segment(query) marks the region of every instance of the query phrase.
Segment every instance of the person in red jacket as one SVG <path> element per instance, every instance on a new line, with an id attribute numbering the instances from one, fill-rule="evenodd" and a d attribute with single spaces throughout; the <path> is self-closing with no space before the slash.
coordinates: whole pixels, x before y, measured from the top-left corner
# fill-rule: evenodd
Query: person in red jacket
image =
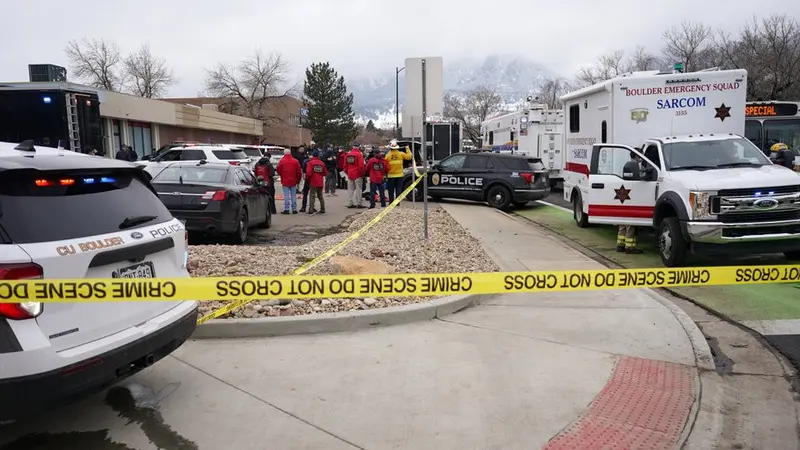
<path id="1" fill-rule="evenodd" d="M 370 187 L 370 209 L 375 209 L 375 200 L 376 190 L 380 196 L 381 207 L 385 207 L 386 203 L 384 183 L 385 178 L 388 173 L 388 163 L 384 158 L 382 153 L 379 149 L 370 160 L 366 163 L 367 171 L 369 175 Z"/>
<path id="2" fill-rule="evenodd" d="M 348 208 L 364 208 L 362 201 L 362 179 L 365 173 L 365 164 L 364 157 L 361 151 L 357 146 L 353 146 L 350 152 L 345 155 L 345 170 L 348 180 Z"/>
<path id="3" fill-rule="evenodd" d="M 337 160 L 337 166 L 340 173 L 338 178 L 339 182 L 339 189 L 346 189 L 347 185 L 347 179 L 344 173 L 345 167 L 345 160 L 346 152 L 344 147 L 340 146 L 338 149 Z"/>
<path id="4" fill-rule="evenodd" d="M 275 169 L 270 161 L 269 154 L 259 159 L 254 169 L 254 173 L 257 178 L 261 176 L 266 184 L 266 188 L 270 198 L 269 205 L 270 212 L 273 214 L 277 213 L 275 203 L 275 190 L 274 177 Z"/>
<path id="5" fill-rule="evenodd" d="M 312 154 L 312 158 L 306 165 L 306 181 L 310 186 L 309 192 L 310 202 L 308 208 L 308 214 L 315 214 L 315 198 L 318 198 L 320 203 L 320 214 L 325 214 L 325 201 L 323 195 L 323 189 L 325 185 L 325 181 L 328 171 L 324 163 L 319 157 L 319 150 L 315 149 Z"/>
<path id="6" fill-rule="evenodd" d="M 299 161 L 292 156 L 290 149 L 285 149 L 283 158 L 278 162 L 276 170 L 280 178 L 284 196 L 284 210 L 281 214 L 289 214 L 291 204 L 291 214 L 297 214 L 297 186 L 302 178 L 302 170 Z"/>

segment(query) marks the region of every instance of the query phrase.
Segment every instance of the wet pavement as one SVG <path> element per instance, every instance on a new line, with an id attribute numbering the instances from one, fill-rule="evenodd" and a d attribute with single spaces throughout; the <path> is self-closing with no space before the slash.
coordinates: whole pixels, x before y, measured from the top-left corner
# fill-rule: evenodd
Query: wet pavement
<path id="1" fill-rule="evenodd" d="M 83 450 L 218 449 L 382 449 L 386 448 L 439 449 L 483 448 L 528 449 L 541 447 L 580 418 L 613 376 L 620 361 L 633 361 L 645 368 L 665 365 L 689 374 L 695 362 L 692 341 L 672 312 L 646 290 L 526 294 L 493 297 L 483 304 L 444 319 L 354 332 L 244 340 L 190 341 L 166 358 L 117 387 L 70 406 L 0 428 L 0 449 L 31 449 L 74 448 Z M 467 220 L 486 246 L 493 246 L 492 256 L 505 270 L 536 270 L 544 266 L 595 268 L 600 265 L 557 242 L 488 208 L 468 205 L 445 206 L 459 221 Z M 688 385 L 681 396 L 692 395 Z M 678 414 L 668 420 L 686 420 Z"/>

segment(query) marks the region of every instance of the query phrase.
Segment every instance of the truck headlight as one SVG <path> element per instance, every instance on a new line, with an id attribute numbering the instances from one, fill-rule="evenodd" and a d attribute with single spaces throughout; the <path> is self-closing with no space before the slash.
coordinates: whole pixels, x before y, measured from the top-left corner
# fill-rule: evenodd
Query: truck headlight
<path id="1" fill-rule="evenodd" d="M 711 219 L 715 218 L 715 214 L 712 213 L 711 208 L 711 199 L 713 192 L 693 191 L 689 193 L 689 201 L 692 211 L 692 219 L 697 220 Z"/>

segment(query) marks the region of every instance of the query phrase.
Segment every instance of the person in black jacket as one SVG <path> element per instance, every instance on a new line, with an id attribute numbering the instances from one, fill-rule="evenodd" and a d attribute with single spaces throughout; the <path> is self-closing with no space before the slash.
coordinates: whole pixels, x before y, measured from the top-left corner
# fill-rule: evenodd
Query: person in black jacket
<path id="1" fill-rule="evenodd" d="M 328 172 L 325 182 L 325 192 L 333 196 L 336 196 L 336 190 L 338 182 L 338 162 L 337 155 L 332 146 L 329 145 L 323 156 L 323 161 Z"/>
<path id="2" fill-rule="evenodd" d="M 306 149 L 302 148 L 301 147 L 300 152 L 298 159 L 300 163 L 303 176 L 302 201 L 300 212 L 306 212 L 308 201 L 308 197 L 310 189 L 309 179 L 306 176 L 306 168 L 308 163 L 310 159 L 306 153 Z M 312 141 L 312 147 L 309 149 L 312 151 L 317 150 Z"/>

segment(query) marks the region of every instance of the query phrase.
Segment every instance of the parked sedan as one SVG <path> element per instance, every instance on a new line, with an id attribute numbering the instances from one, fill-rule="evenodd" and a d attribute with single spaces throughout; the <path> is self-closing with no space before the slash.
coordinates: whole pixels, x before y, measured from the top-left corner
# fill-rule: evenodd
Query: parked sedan
<path id="1" fill-rule="evenodd" d="M 223 163 L 201 161 L 197 162 L 183 161 L 171 163 L 151 181 L 159 197 L 174 217 L 185 221 L 186 229 L 191 232 L 200 232 L 211 237 L 228 237 L 235 243 L 242 243 L 246 240 L 250 226 L 271 227 L 272 214 L 269 206 L 273 201 L 265 183 L 255 177 L 252 171 L 245 167 Z"/>

